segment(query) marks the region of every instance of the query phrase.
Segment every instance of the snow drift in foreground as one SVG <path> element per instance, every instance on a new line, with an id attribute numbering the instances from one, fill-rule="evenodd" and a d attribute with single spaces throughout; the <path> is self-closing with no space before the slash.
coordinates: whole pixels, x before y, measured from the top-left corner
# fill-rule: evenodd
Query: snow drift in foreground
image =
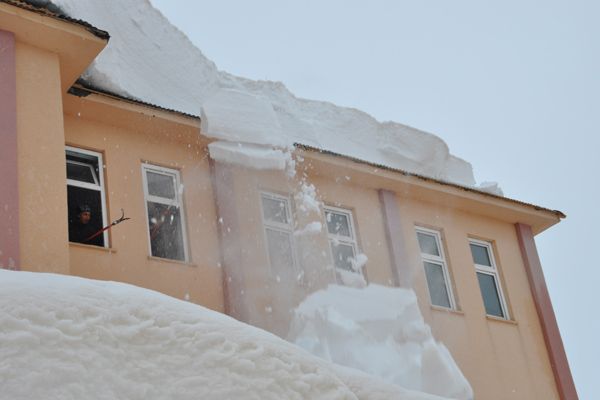
<path id="1" fill-rule="evenodd" d="M 433 400 L 439 397 L 407 391 L 356 371 L 334 366 L 266 332 L 239 322 L 219 313 L 148 290 L 121 283 L 96 281 L 60 275 L 0 270 L 0 399 L 13 400 L 28 399 L 319 399 L 392 399 Z"/>
<path id="2" fill-rule="evenodd" d="M 164 107 L 196 115 L 202 114 L 202 133 L 222 140 L 271 145 L 289 145 L 295 142 L 324 149 L 363 160 L 469 186 L 475 186 L 472 168 L 468 162 L 450 154 L 447 144 L 440 137 L 394 122 L 379 122 L 361 110 L 337 106 L 331 103 L 297 98 L 281 82 L 255 81 L 235 76 L 221 71 L 147 0 L 106 0 L 101 2 L 88 0 L 51 0 L 71 17 L 85 20 L 110 33 L 111 41 L 84 74 L 85 80 L 98 87 L 128 97 L 135 98 Z M 495 186 L 485 185 L 481 190 L 496 191 Z"/>
<path id="3" fill-rule="evenodd" d="M 305 299 L 296 310 L 288 339 L 321 358 L 377 376 L 388 382 L 407 388 L 457 399 L 473 399 L 472 389 L 444 345 L 435 341 L 428 326 L 423 321 L 414 291 L 407 289 L 386 287 L 372 284 L 361 289 L 330 285 L 327 289 L 314 293 Z"/>

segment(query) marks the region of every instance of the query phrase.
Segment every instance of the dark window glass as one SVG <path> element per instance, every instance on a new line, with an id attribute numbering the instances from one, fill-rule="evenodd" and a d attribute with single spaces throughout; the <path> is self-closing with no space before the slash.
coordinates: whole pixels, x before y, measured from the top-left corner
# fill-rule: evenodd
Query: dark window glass
<path id="1" fill-rule="evenodd" d="M 68 160 L 66 165 L 67 171 L 67 178 L 73 180 L 94 184 L 99 184 L 96 179 L 92 165 L 79 163 L 75 163 Z"/>
<path id="2" fill-rule="evenodd" d="M 185 261 L 185 257 L 180 210 L 178 207 L 151 202 L 147 202 L 148 209 L 149 233 L 151 246 L 152 256 L 176 260 Z"/>
<path id="3" fill-rule="evenodd" d="M 148 193 L 151 195 L 160 197 L 168 199 L 175 199 L 175 181 L 173 176 L 169 175 L 146 171 L 147 180 L 148 188 Z"/>
<path id="4" fill-rule="evenodd" d="M 417 232 L 418 241 L 422 253 L 436 256 L 440 256 L 440 254 L 436 240 L 435 236 L 421 232 Z"/>
<path id="5" fill-rule="evenodd" d="M 488 251 L 487 247 L 471 243 L 470 246 L 474 263 L 485 266 L 492 266 Z"/>
<path id="6" fill-rule="evenodd" d="M 328 231 L 331 234 L 343 236 L 351 238 L 352 237 L 348 215 L 342 213 L 338 213 L 330 211 L 326 211 L 325 213 Z"/>
<path id="7" fill-rule="evenodd" d="M 451 307 L 444 274 L 442 265 L 436 264 L 437 263 L 424 262 L 425 271 L 431 300 L 431 304 L 449 308 Z"/>
<path id="8" fill-rule="evenodd" d="M 94 234 L 102 228 L 103 221 L 101 199 L 101 191 L 77 187 L 72 185 L 67 185 L 68 217 L 69 241 L 79 243 L 100 246 L 104 246 L 104 235 L 100 234 L 92 239 L 88 239 Z M 80 217 L 80 207 L 85 205 L 89 207 L 91 216 L 89 222 L 85 223 Z"/>
<path id="9" fill-rule="evenodd" d="M 336 243 L 331 240 L 331 249 L 334 263 L 336 268 L 347 270 L 353 272 L 358 272 L 354 270 L 353 264 L 355 257 L 354 248 L 350 245 L 342 243 Z"/>
<path id="10" fill-rule="evenodd" d="M 263 196 L 262 198 L 263 214 L 266 221 L 272 222 L 276 222 L 284 224 L 288 224 L 289 220 L 287 209 L 287 204 L 286 200 L 273 198 L 271 197 Z"/>
<path id="11" fill-rule="evenodd" d="M 502 309 L 501 303 L 494 276 L 488 274 L 477 272 L 478 279 L 482 296 L 487 314 L 504 318 L 504 313 Z"/>

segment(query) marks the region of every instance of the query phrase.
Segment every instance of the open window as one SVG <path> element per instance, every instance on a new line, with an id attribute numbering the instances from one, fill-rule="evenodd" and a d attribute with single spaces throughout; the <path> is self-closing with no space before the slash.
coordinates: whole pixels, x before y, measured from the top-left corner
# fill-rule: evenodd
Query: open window
<path id="1" fill-rule="evenodd" d="M 105 247 L 109 241 L 107 231 L 96 235 L 106 224 L 106 212 L 102 154 L 95 152 L 66 146 L 66 164 L 67 186 L 68 212 L 69 241 L 79 243 Z"/>
<path id="2" fill-rule="evenodd" d="M 350 210 L 329 206 L 325 208 L 325 216 L 332 258 L 336 271 L 336 278 L 338 282 L 348 281 L 340 275 L 347 273 L 353 273 L 363 276 L 362 267 L 358 265 L 358 250 L 357 241 L 352 214 Z"/>
<path id="3" fill-rule="evenodd" d="M 175 170 L 147 164 L 143 164 L 142 170 L 145 200 L 148 224 L 148 233 L 151 256 L 180 261 L 188 261 L 188 252 L 186 240 L 186 229 L 184 219 L 181 182 L 179 172 Z"/>
<path id="4" fill-rule="evenodd" d="M 452 309 L 456 309 L 456 303 L 453 295 L 450 277 L 442 243 L 440 232 L 433 230 L 420 227 L 417 227 L 416 232 L 426 277 L 430 298 L 431 304 L 437 306 Z"/>

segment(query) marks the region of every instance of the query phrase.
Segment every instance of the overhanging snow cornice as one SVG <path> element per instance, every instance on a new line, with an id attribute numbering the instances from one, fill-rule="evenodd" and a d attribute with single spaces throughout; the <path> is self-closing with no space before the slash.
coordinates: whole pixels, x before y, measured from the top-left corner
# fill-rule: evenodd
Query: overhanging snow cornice
<path id="1" fill-rule="evenodd" d="M 512 223 L 525 223 L 531 226 L 534 234 L 538 234 L 559 222 L 566 217 L 563 212 L 482 191 L 475 188 L 461 185 L 362 160 L 311 146 L 295 143 L 296 151 L 309 160 L 315 166 L 320 163 L 322 168 L 312 168 L 320 175 L 330 174 L 338 167 L 352 170 L 363 181 L 365 186 L 377 189 L 387 189 L 431 202 L 478 214 L 486 215 Z M 156 120 L 161 120 L 165 123 L 174 123 L 186 126 L 196 131 L 207 143 L 212 142 L 211 138 L 201 135 L 199 117 L 126 97 L 95 88 L 80 79 L 70 90 L 71 96 L 65 96 L 65 111 L 74 114 L 85 110 L 82 115 L 103 122 L 109 121 L 113 124 L 120 119 L 127 121 L 131 116 L 131 111 L 139 116 L 128 123 L 137 130 L 145 126 L 149 129 L 157 129 Z M 148 116 L 154 121 L 152 126 L 147 126 Z M 118 117 L 123 112 L 123 118 Z"/>
<path id="2" fill-rule="evenodd" d="M 469 187 L 424 176 L 406 171 L 368 162 L 325 150 L 301 144 L 295 144 L 296 148 L 308 164 L 310 173 L 334 178 L 344 171 L 346 175 L 351 173 L 353 183 L 376 189 L 384 189 L 393 191 L 401 195 L 439 205 L 443 207 L 449 207 L 471 213 L 488 216 L 511 223 L 525 223 L 531 226 L 534 234 L 538 234 L 566 218 L 565 214 L 558 210 L 553 210 L 532 204 L 482 191 Z"/>

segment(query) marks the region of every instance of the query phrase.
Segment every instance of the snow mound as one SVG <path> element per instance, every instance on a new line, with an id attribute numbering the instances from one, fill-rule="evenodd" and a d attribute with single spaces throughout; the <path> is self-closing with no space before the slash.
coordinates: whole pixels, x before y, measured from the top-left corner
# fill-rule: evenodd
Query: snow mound
<path id="1" fill-rule="evenodd" d="M 365 375 L 360 389 L 351 389 L 345 380 L 351 375 L 347 372 L 339 373 L 335 367 L 268 333 L 234 320 L 222 314 L 148 290 L 121 283 L 95 281 L 60 275 L 0 270 L 0 399 L 244 399 L 379 399 L 381 390 L 371 397 L 369 388 L 378 384 Z M 425 400 L 434 398 L 392 386 L 387 392 L 396 394 L 387 398 Z"/>
<path id="2" fill-rule="evenodd" d="M 125 96 L 195 115 L 202 114 L 202 134 L 221 139 L 279 146 L 299 143 L 324 149 L 362 160 L 468 186 L 475 186 L 472 168 L 469 163 L 451 154 L 445 142 L 437 136 L 394 122 L 379 122 L 369 115 L 359 110 L 337 106 L 331 103 L 297 98 L 280 82 L 250 80 L 222 72 L 147 0 L 106 0 L 101 2 L 88 0 L 52 0 L 69 16 L 85 20 L 109 32 L 111 36 L 109 44 L 82 77 L 95 86 Z"/>
<path id="3" fill-rule="evenodd" d="M 376 376 L 389 383 L 406 388 L 457 399 L 473 399 L 473 391 L 444 345 L 435 341 L 419 310 L 415 293 L 408 289 L 386 287 L 372 284 L 362 289 L 333 285 L 306 298 L 296 309 L 288 339 L 310 352 L 326 360 Z"/>

